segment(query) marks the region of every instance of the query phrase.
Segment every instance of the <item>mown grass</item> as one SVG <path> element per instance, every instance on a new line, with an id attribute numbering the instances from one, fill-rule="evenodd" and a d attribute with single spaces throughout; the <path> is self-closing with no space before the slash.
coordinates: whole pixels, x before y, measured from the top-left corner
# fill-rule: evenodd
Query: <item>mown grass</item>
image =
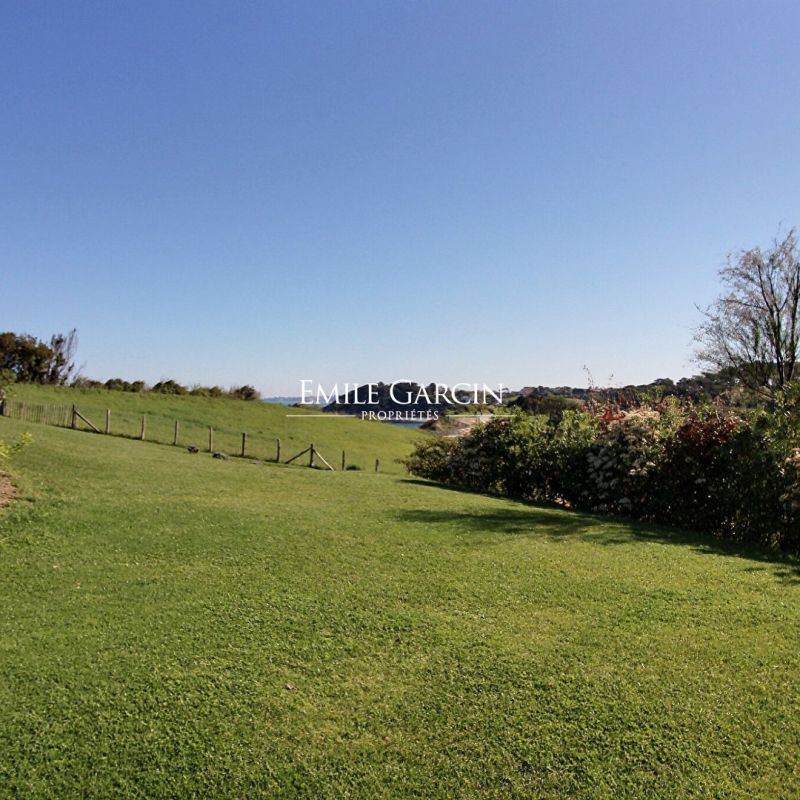
<path id="1" fill-rule="evenodd" d="M 29 425 L 36 440 L 13 465 L 21 498 L 0 515 L 0 796 L 32 798 L 665 798 L 794 798 L 800 795 L 800 589 L 796 564 L 672 532 L 454 492 L 389 474 L 324 472 L 190 455 L 177 449 Z M 2 418 L 0 436 L 11 438 L 27 426 Z"/>
<path id="2" fill-rule="evenodd" d="M 376 458 L 380 461 L 380 471 L 398 474 L 404 472 L 398 461 L 411 451 L 414 442 L 429 434 L 389 424 L 331 415 L 322 418 L 310 416 L 314 411 L 252 401 L 127 392 L 20 384 L 12 388 L 12 398 L 33 403 L 75 405 L 99 430 L 104 430 L 106 409 L 111 409 L 111 433 L 136 439 L 140 435 L 142 415 L 146 416 L 146 438 L 152 442 L 172 443 L 175 420 L 179 420 L 179 444 L 208 448 L 208 426 L 213 427 L 213 448 L 234 456 L 241 453 L 241 433 L 248 433 L 247 456 L 260 459 L 275 459 L 277 438 L 281 439 L 283 461 L 313 443 L 334 468 L 340 468 L 342 450 L 346 452 L 347 464 L 374 471 Z"/>

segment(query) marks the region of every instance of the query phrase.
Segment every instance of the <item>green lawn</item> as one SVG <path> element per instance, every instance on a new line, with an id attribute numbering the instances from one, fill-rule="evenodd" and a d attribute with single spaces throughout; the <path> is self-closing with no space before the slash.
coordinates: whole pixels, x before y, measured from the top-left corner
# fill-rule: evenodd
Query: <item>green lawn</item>
<path id="1" fill-rule="evenodd" d="M 252 401 L 167 395 L 151 393 L 130 393 L 97 389 L 86 390 L 30 384 L 20 384 L 13 387 L 12 398 L 36 404 L 57 404 L 69 408 L 73 403 L 97 427 L 104 431 L 106 410 L 111 409 L 111 433 L 129 437 L 140 437 L 142 415 L 146 416 L 146 436 L 148 440 L 164 443 L 172 443 L 175 419 L 179 421 L 179 442 L 183 445 L 193 444 L 207 449 L 209 425 L 214 429 L 213 448 L 235 456 L 241 453 L 241 433 L 248 433 L 247 454 L 253 458 L 274 459 L 276 455 L 276 439 L 280 437 L 284 461 L 313 442 L 325 459 L 339 469 L 342 451 L 346 452 L 348 464 L 374 471 L 375 460 L 380 459 L 380 471 L 401 474 L 404 468 L 396 461 L 410 452 L 413 442 L 429 434 L 390 424 L 331 415 L 321 418 L 308 416 L 314 411 Z"/>
<path id="2" fill-rule="evenodd" d="M 0 419 L 0 438 L 30 429 L 36 441 L 12 465 L 21 498 L 0 515 L 0 797 L 37 798 L 610 798 L 797 798 L 800 794 L 800 590 L 798 566 L 686 535 L 450 491 L 392 474 L 326 472 L 191 455 L 180 449 Z"/>

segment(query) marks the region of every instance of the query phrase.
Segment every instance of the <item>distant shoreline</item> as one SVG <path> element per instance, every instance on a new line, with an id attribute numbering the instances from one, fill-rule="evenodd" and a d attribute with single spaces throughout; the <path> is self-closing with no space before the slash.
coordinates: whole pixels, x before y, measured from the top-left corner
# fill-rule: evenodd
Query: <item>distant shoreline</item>
<path id="1" fill-rule="evenodd" d="M 276 396 L 272 397 L 265 397 L 261 400 L 266 403 L 277 404 L 287 406 L 291 406 L 299 403 L 301 399 L 299 396 L 295 397 L 285 396 Z"/>

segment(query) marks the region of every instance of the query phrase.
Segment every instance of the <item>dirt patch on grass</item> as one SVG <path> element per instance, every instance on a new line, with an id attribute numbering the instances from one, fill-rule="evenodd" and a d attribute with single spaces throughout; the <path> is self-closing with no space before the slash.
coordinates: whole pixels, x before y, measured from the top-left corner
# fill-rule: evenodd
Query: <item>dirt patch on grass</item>
<path id="1" fill-rule="evenodd" d="M 7 475 L 0 474 L 0 508 L 1 508 L 9 504 L 14 498 L 16 493 L 15 488 Z"/>

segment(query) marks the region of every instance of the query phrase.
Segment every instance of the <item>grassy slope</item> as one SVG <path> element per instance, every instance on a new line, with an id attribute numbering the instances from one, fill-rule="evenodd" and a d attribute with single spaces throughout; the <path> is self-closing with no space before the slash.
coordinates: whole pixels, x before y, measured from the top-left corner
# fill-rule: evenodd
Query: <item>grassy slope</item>
<path id="1" fill-rule="evenodd" d="M 14 465 L 23 498 L 0 516 L 0 797 L 429 798 L 792 798 L 800 796 L 798 678 L 800 674 L 800 587 L 795 566 L 722 550 L 666 532 L 453 492 L 387 475 L 320 472 L 191 456 L 181 450 L 36 426 L 34 443 Z M 11 437 L 26 426 L 0 419 L 0 437 Z"/>
<path id="2" fill-rule="evenodd" d="M 180 420 L 180 443 L 207 447 L 209 426 L 214 427 L 214 448 L 232 454 L 240 453 L 242 431 L 248 434 L 248 453 L 257 458 L 275 458 L 275 438 L 281 438 L 283 461 L 314 442 L 324 457 L 336 468 L 340 465 L 342 449 L 347 452 L 348 463 L 373 471 L 375 459 L 380 458 L 382 471 L 400 473 L 404 470 L 395 460 L 408 454 L 414 441 L 426 433 L 387 424 L 340 417 L 306 419 L 286 416 L 290 414 L 309 415 L 312 411 L 256 402 L 237 401 L 225 398 L 178 397 L 148 393 L 142 394 L 19 384 L 13 388 L 13 398 L 36 403 L 74 404 L 98 427 L 104 429 L 106 408 L 112 411 L 112 433 L 139 437 L 143 413 L 147 416 L 147 438 L 154 441 L 172 443 L 175 419 Z"/>

